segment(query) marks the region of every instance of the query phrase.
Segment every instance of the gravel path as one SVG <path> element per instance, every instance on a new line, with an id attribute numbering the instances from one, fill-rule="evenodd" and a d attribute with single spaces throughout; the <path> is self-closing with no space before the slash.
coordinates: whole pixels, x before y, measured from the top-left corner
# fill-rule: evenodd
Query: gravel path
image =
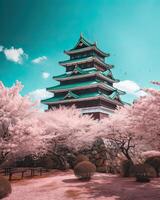
<path id="1" fill-rule="evenodd" d="M 113 175 L 105 174 L 96 174 L 91 181 L 87 182 L 83 182 L 76 179 L 71 170 L 68 172 L 56 172 L 51 175 L 47 177 L 30 179 L 31 180 L 25 180 L 19 181 L 15 183 L 12 183 L 12 190 L 13 188 L 12 194 L 4 200 L 160 200 L 160 178 L 154 179 L 149 183 L 144 184 L 135 182 L 134 178 L 121 178 Z"/>

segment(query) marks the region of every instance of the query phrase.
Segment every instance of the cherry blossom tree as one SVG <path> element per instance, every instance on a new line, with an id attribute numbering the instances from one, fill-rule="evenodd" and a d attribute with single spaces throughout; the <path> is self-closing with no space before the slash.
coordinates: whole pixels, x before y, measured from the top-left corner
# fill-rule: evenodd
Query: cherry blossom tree
<path id="1" fill-rule="evenodd" d="M 153 89 L 148 89 L 144 90 L 149 94 L 140 98 L 130 106 L 126 105 L 117 109 L 114 114 L 107 119 L 101 120 L 101 130 L 99 136 L 109 139 L 114 142 L 115 145 L 120 149 L 123 154 L 127 159 L 131 159 L 133 156 L 133 154 L 137 154 L 149 150 L 160 150 L 160 91 Z"/>
<path id="2" fill-rule="evenodd" d="M 98 121 L 94 120 L 91 116 L 87 115 L 82 115 L 82 113 L 77 109 L 73 106 L 73 107 L 66 108 L 68 107 L 61 107 L 57 109 L 54 109 L 44 113 L 41 116 L 41 120 L 43 121 L 44 125 L 46 128 L 46 135 L 50 135 L 55 144 L 64 144 L 68 146 L 77 150 L 92 143 L 95 137 L 98 130 L 98 125 L 99 127 Z"/>
<path id="3" fill-rule="evenodd" d="M 127 159 L 132 160 L 135 154 L 150 150 L 160 151 L 160 140 L 158 139 L 160 135 L 160 91 L 153 89 L 144 90 L 149 94 L 140 98 L 131 105 L 126 105 L 117 109 L 111 116 L 98 122 L 88 115 L 82 115 L 80 111 L 73 107 L 70 108 L 62 107 L 45 112 L 41 112 L 36 109 L 35 104 L 31 102 L 27 96 L 22 97 L 20 93 L 22 86 L 18 81 L 13 87 L 7 88 L 0 82 L 0 159 L 3 161 L 12 157 L 22 157 L 27 155 L 45 153 L 49 151 L 56 153 L 56 149 L 57 145 L 65 145 L 76 150 L 91 145 L 97 138 L 101 137 L 108 141 L 113 148 L 111 150 L 120 150 Z"/>
<path id="4" fill-rule="evenodd" d="M 72 148 L 77 149 L 89 144 L 89 140 L 93 140 L 93 135 L 95 135 L 96 129 L 98 123 L 89 116 L 82 116 L 79 110 L 75 109 L 74 107 L 70 108 L 62 108 L 51 110 L 47 112 L 41 112 L 36 109 L 36 103 L 32 103 L 28 96 L 21 96 L 20 93 L 23 87 L 20 82 L 16 82 L 14 86 L 10 88 L 5 87 L 1 82 L 0 85 L 0 156 L 1 164 L 5 159 L 9 160 L 15 158 L 19 158 L 34 154 L 35 155 L 39 154 L 43 154 L 51 150 L 56 153 L 56 146 L 65 144 L 67 146 Z"/>
<path id="5" fill-rule="evenodd" d="M 137 158 L 140 153 L 147 150 L 160 150 L 160 143 L 158 139 L 160 131 L 160 120 L 159 116 L 160 110 L 160 91 L 153 89 L 146 89 L 147 95 L 140 98 L 135 102 L 131 105 L 126 105 L 117 109 L 114 114 L 109 117 L 104 119 L 99 122 L 92 119 L 89 115 L 83 116 L 78 110 L 74 108 L 62 108 L 47 112 L 42 116 L 46 129 L 46 134 L 51 136 L 52 140 L 56 144 L 66 144 L 66 145 L 76 149 L 79 149 L 84 146 L 88 146 L 90 144 L 98 138 L 101 137 L 108 141 L 114 150 L 120 150 L 121 152 L 127 159 L 132 160 L 133 158 Z M 109 144 L 106 142 L 107 146 Z"/>
<path id="6" fill-rule="evenodd" d="M 22 157 L 27 155 L 32 154 L 42 153 L 45 149 L 45 145 L 46 137 L 43 133 L 44 133 L 43 127 L 37 117 L 39 112 L 35 109 L 35 103 L 32 103 L 27 96 L 23 97 L 20 95 L 20 91 L 21 91 L 23 87 L 20 82 L 18 82 L 10 88 L 5 87 L 1 81 L 0 83 L 0 159 L 1 163 L 7 160 L 13 159 L 16 157 Z"/>
<path id="7" fill-rule="evenodd" d="M 66 168 L 66 158 L 67 154 L 64 151 L 64 149 L 67 149 L 67 151 L 76 152 L 84 147 L 88 147 L 91 146 L 95 138 L 96 132 L 98 128 L 98 121 L 95 120 L 90 117 L 92 116 L 86 115 L 82 115 L 82 113 L 77 109 L 73 106 L 74 107 L 62 107 L 44 112 L 42 115 L 38 116 L 39 119 L 43 124 L 45 128 L 44 133 L 50 138 L 48 141 L 48 155 L 49 155 L 57 160 L 61 168 Z"/>

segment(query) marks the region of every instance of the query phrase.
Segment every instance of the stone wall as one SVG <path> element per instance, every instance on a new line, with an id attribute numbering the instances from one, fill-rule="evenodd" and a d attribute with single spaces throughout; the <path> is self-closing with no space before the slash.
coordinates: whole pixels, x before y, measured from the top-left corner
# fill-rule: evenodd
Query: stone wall
<path id="1" fill-rule="evenodd" d="M 60 162 L 59 161 L 58 163 L 56 158 L 54 161 L 55 168 L 62 168 L 64 169 L 68 167 L 73 168 L 75 164 L 77 155 L 82 154 L 87 156 L 91 162 L 95 164 L 98 172 L 117 173 L 118 171 L 118 161 L 116 157 L 116 152 L 115 154 L 111 153 L 111 150 L 107 148 L 107 147 L 103 141 L 102 139 L 97 139 L 93 144 L 91 148 L 89 148 L 83 149 L 77 152 L 74 151 L 70 149 L 70 150 L 64 146 L 60 146 L 57 150 L 57 155 L 59 155 L 59 158 L 62 157 L 60 158 L 66 161 L 61 164 L 65 165 L 67 166 L 59 166 Z M 57 164 L 57 166 L 56 167 L 56 162 Z"/>

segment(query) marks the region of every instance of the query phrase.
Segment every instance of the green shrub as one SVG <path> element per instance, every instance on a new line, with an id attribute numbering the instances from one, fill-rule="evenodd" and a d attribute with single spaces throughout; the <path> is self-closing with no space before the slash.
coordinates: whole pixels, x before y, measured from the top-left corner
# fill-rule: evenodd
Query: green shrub
<path id="1" fill-rule="evenodd" d="M 123 177 L 127 177 L 131 176 L 131 170 L 133 167 L 133 162 L 129 160 L 123 160 L 121 164 L 120 171 L 121 176 Z"/>
<path id="2" fill-rule="evenodd" d="M 76 160 L 75 165 L 76 165 L 81 162 L 85 161 L 89 161 L 89 158 L 86 156 L 82 154 L 79 154 L 76 158 Z"/>
<path id="3" fill-rule="evenodd" d="M 150 157 L 145 160 L 145 164 L 147 164 L 151 166 L 155 169 L 156 173 L 156 176 L 159 177 L 160 169 L 160 156 L 153 156 L 155 157 Z"/>
<path id="4" fill-rule="evenodd" d="M 138 164 L 134 166 L 134 175 L 136 176 L 138 174 L 146 174 L 146 176 L 149 176 L 147 177 L 152 178 L 156 177 L 156 173 L 155 169 L 151 166 L 147 164 Z"/>
<path id="5" fill-rule="evenodd" d="M 144 164 L 137 164 L 139 165 L 135 165 L 134 168 L 135 175 L 136 179 L 136 181 L 141 182 L 148 182 L 150 181 L 150 177 L 154 177 L 156 174 L 155 170 L 150 165 Z"/>
<path id="6" fill-rule="evenodd" d="M 79 163 L 74 167 L 74 172 L 75 176 L 76 176 L 81 179 L 87 179 L 89 180 L 96 170 L 96 168 L 94 164 L 88 161 L 83 161 Z"/>
<path id="7" fill-rule="evenodd" d="M 139 182 L 144 182 L 142 183 L 146 182 L 150 182 L 150 178 L 145 174 L 137 174 L 136 177 L 136 181 Z"/>
<path id="8" fill-rule="evenodd" d="M 155 178 L 157 176 L 156 171 L 154 168 L 155 167 L 150 166 L 152 165 L 145 164 L 146 168 L 147 175 L 151 178 Z"/>
<path id="9" fill-rule="evenodd" d="M 5 178 L 1 176 L 0 177 L 0 199 L 1 199 L 7 196 L 11 193 L 11 185 L 9 181 Z"/>

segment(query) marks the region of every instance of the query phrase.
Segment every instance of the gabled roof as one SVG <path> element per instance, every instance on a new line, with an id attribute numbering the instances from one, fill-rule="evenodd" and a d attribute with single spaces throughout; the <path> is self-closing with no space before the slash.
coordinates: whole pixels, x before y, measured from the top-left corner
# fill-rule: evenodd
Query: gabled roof
<path id="1" fill-rule="evenodd" d="M 112 76 L 112 74 L 111 70 L 107 69 L 109 70 L 107 70 L 101 73 L 105 76 L 109 76 L 108 75 Z"/>
<path id="2" fill-rule="evenodd" d="M 81 33 L 80 36 L 80 37 L 77 43 L 74 48 L 69 51 L 76 49 L 80 47 L 81 49 L 82 44 L 86 47 L 93 46 L 93 44 L 92 44 L 83 37 Z"/>
<path id="3" fill-rule="evenodd" d="M 82 74 L 83 74 L 83 71 L 80 67 L 76 66 L 72 72 L 71 74 L 79 74 L 77 73 Z"/>
<path id="4" fill-rule="evenodd" d="M 79 96 L 74 93 L 71 91 L 69 91 L 64 97 L 64 99 L 71 98 L 71 97 L 77 99 Z"/>
<path id="5" fill-rule="evenodd" d="M 77 53 L 84 51 L 94 50 L 100 54 L 104 57 L 108 57 L 110 54 L 108 54 L 102 51 L 97 47 L 96 43 L 91 43 L 82 36 L 82 34 L 81 34 L 79 39 L 77 43 L 74 48 L 71 49 L 67 51 L 65 51 L 63 52 L 69 55 Z"/>
<path id="6" fill-rule="evenodd" d="M 119 92 L 115 91 L 109 96 L 113 99 L 118 96 L 118 93 Z"/>

